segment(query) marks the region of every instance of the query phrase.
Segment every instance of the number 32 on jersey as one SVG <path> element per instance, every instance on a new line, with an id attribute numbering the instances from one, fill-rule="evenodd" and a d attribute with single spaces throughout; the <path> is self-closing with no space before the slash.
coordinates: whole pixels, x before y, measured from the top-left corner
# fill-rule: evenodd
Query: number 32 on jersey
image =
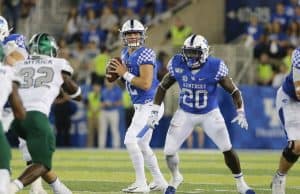
<path id="1" fill-rule="evenodd" d="M 54 74 L 54 70 L 50 67 L 47 67 L 43 66 L 36 69 L 32 67 L 21 68 L 20 73 L 21 77 L 22 75 L 23 81 L 20 87 L 24 89 L 33 87 L 36 88 L 43 87 L 50 88 L 50 85 L 47 84 L 53 81 Z"/>

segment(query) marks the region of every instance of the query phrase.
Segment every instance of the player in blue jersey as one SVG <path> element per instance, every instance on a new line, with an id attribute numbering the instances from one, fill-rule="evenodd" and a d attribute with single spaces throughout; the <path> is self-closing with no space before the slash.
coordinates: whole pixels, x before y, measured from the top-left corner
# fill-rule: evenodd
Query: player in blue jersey
<path id="1" fill-rule="evenodd" d="M 288 144 L 283 150 L 282 155 L 280 159 L 279 166 L 277 171 L 273 178 L 272 185 L 272 194 L 285 194 L 286 176 L 289 170 L 298 159 L 300 155 L 300 118 L 299 114 L 300 108 L 300 49 L 299 47 L 292 53 L 292 67 L 291 71 L 285 79 L 281 88 L 278 89 L 276 100 L 276 108 L 278 112 L 281 123 L 285 131 L 287 138 Z"/>
<path id="2" fill-rule="evenodd" d="M 167 73 L 161 82 L 157 90 L 154 101 L 153 110 L 148 120 L 148 125 L 153 128 L 158 120 L 158 109 L 164 98 L 167 89 L 177 81 L 180 88 L 180 92 L 179 107 L 172 119 L 167 134 L 164 150 L 168 166 L 172 174 L 171 180 L 165 194 L 174 194 L 177 188 L 183 179 L 178 166 L 179 162 L 179 158 L 177 153 L 182 144 L 191 133 L 195 125 L 200 124 L 203 126 L 205 132 L 214 142 L 223 153 L 226 164 L 231 171 L 235 179 L 238 192 L 242 194 L 251 194 L 255 193 L 245 182 L 241 171 L 239 159 L 232 147 L 228 132 L 226 128 L 225 122 L 219 110 L 217 98 L 217 85 L 220 84 L 224 89 L 230 93 L 232 97 L 237 110 L 237 115 L 231 122 L 236 122 L 243 128 L 247 129 L 248 125 L 245 117 L 243 101 L 241 93 L 228 74 L 228 68 L 222 60 L 209 55 L 209 48 L 207 40 L 202 36 L 193 34 L 185 40 L 181 53 L 177 54 L 170 59 L 168 66 L 169 73 Z"/>
<path id="3" fill-rule="evenodd" d="M 157 159 L 149 144 L 152 136 L 152 130 L 148 130 L 145 134 L 140 135 L 146 125 L 147 121 L 152 109 L 154 95 L 159 82 L 156 77 L 157 71 L 155 52 L 151 49 L 144 46 L 146 28 L 137 20 L 128 20 L 122 25 L 121 34 L 125 46 L 121 53 L 122 64 L 116 60 L 112 61 L 113 72 L 117 73 L 121 77 L 126 81 L 126 87 L 131 97 L 131 99 L 134 105 L 135 111 L 131 124 L 126 133 L 124 143 L 125 144 L 131 159 L 135 170 L 136 178 L 135 182 L 131 185 L 123 190 L 125 192 L 137 193 L 138 192 L 147 192 L 150 190 L 163 190 L 167 187 L 167 183 L 160 170 L 158 164 Z M 152 183 L 148 186 L 146 180 L 144 169 L 144 162 L 149 169 L 154 179 Z M 159 117 L 163 116 L 163 106 L 159 106 Z"/>

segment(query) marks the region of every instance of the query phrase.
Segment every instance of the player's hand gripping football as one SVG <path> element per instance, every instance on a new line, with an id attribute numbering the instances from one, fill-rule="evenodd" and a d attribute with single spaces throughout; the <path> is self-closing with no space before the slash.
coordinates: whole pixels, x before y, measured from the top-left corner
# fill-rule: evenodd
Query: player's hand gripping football
<path id="1" fill-rule="evenodd" d="M 127 73 L 127 69 L 126 66 L 116 59 L 111 59 L 110 64 L 110 68 L 111 66 L 110 72 L 115 73 L 119 74 L 118 75 L 122 77 L 125 73 L 126 71 Z"/>
<path id="2" fill-rule="evenodd" d="M 244 110 L 237 110 L 237 116 L 230 122 L 233 123 L 237 122 L 238 125 L 240 125 L 240 127 L 245 129 L 248 130 L 248 124 L 246 119 Z"/>
<path id="3" fill-rule="evenodd" d="M 158 114 L 160 109 L 160 106 L 155 104 L 153 104 L 153 108 L 147 122 L 147 126 L 150 128 L 154 129 L 156 124 L 157 126 L 159 122 L 159 118 Z"/>

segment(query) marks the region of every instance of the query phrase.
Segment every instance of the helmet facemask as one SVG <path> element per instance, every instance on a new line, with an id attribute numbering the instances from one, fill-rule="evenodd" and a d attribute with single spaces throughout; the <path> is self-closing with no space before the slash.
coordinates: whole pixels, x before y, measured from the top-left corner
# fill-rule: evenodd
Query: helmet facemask
<path id="1" fill-rule="evenodd" d="M 188 67 L 193 69 L 198 68 L 204 63 L 205 63 L 209 55 L 209 47 L 205 38 L 199 35 L 192 35 L 186 39 L 182 48 L 182 54 L 186 62 Z"/>
<path id="2" fill-rule="evenodd" d="M 137 20 L 127 20 L 123 25 L 121 30 L 120 31 L 121 38 L 123 42 L 124 46 L 126 46 L 132 48 L 137 48 L 143 45 L 145 41 L 146 37 L 145 35 L 147 28 L 144 27 L 142 23 Z"/>
<path id="3" fill-rule="evenodd" d="M 145 36 L 143 31 L 126 31 L 128 32 L 123 32 L 122 34 L 122 38 L 124 45 L 125 46 L 129 46 L 127 47 L 134 48 L 139 47 L 143 45 L 145 41 Z"/>

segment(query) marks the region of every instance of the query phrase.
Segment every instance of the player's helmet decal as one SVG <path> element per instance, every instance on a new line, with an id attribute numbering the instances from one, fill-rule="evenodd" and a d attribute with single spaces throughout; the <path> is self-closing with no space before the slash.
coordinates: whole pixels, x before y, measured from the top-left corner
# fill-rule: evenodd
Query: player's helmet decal
<path id="1" fill-rule="evenodd" d="M 144 44 L 146 37 L 146 35 L 145 34 L 147 29 L 144 27 L 142 23 L 137 20 L 136 20 L 130 19 L 132 20 L 127 20 L 123 25 L 121 31 L 120 29 L 121 38 L 123 42 L 124 46 L 132 47 L 133 48 L 142 46 Z M 139 33 L 140 35 L 141 36 L 137 38 L 133 37 L 126 37 L 131 33 Z"/>
<path id="2" fill-rule="evenodd" d="M 199 66 L 204 63 L 205 63 L 209 55 L 209 48 L 207 40 L 202 36 L 193 34 L 194 35 L 189 36 L 184 42 L 184 44 L 182 48 L 182 54 L 184 57 L 187 63 L 187 64 L 190 68 L 194 68 Z"/>
<path id="3" fill-rule="evenodd" d="M 54 38 L 50 35 L 46 33 L 36 33 L 38 34 L 34 34 L 29 42 L 29 50 L 30 54 L 37 54 L 46 55 L 52 57 L 56 57 L 58 51 L 58 47 L 56 42 Z"/>
<path id="4" fill-rule="evenodd" d="M 9 28 L 8 30 L 8 25 L 7 21 L 4 17 L 0 16 L 0 41 L 3 41 L 9 34 L 11 30 Z"/>

